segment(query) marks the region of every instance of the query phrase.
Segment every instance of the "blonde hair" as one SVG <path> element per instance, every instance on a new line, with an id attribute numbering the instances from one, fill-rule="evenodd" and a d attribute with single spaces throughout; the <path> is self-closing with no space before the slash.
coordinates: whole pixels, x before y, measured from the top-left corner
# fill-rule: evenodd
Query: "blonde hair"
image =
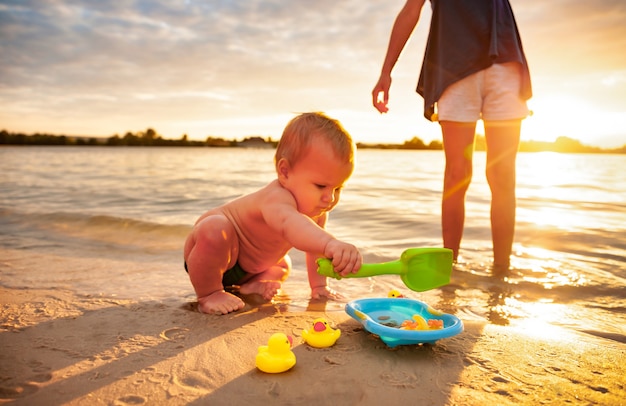
<path id="1" fill-rule="evenodd" d="M 300 114 L 292 119 L 287 125 L 284 130 L 276 150 L 274 159 L 276 164 L 282 157 L 293 164 L 303 157 L 310 145 L 321 138 L 328 141 L 331 145 L 337 157 L 347 163 L 354 163 L 355 146 L 351 136 L 343 127 L 338 120 L 330 118 L 321 112 L 310 112 Z"/>

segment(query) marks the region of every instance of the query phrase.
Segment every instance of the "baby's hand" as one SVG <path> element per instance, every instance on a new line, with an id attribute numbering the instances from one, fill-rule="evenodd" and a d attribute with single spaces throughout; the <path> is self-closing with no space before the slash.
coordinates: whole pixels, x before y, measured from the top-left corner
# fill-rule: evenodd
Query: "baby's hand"
<path id="1" fill-rule="evenodd" d="M 342 300 L 346 298 L 343 295 L 327 286 L 319 286 L 311 289 L 311 299 L 320 299 L 324 298 L 334 300 Z"/>
<path id="2" fill-rule="evenodd" d="M 354 245 L 342 242 L 338 240 L 332 240 L 326 245 L 325 249 L 324 256 L 331 259 L 334 271 L 342 276 L 345 276 L 350 273 L 356 273 L 360 268 L 362 264 L 362 257 L 358 249 Z"/>

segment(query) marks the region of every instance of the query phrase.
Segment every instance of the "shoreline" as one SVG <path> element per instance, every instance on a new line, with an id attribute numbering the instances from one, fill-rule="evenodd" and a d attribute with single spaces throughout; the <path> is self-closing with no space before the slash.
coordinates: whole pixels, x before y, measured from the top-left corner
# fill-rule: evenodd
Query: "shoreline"
<path id="1" fill-rule="evenodd" d="M 463 404 L 593 404 L 614 405 L 625 404 L 626 344 L 547 325 L 535 330 L 518 326 L 499 326 L 464 319 L 465 331 L 454 337 L 438 341 L 435 345 L 413 345 L 390 348 L 342 311 L 326 312 L 324 302 L 313 304 L 304 312 L 293 312 L 280 305 L 266 304 L 247 296 L 244 310 L 223 316 L 204 315 L 197 312 L 194 303 L 179 299 L 144 301 L 92 295 L 78 295 L 68 290 L 50 289 L 15 289 L 0 287 L 1 320 L 0 341 L 0 403 L 37 405 L 50 404 L 208 404 L 223 405 L 249 401 L 277 404 L 379 404 L 390 399 L 434 405 Z M 255 368 L 255 357 L 258 346 L 267 344 L 267 340 L 274 332 L 283 332 L 294 337 L 293 350 L 297 359 L 296 365 L 286 373 L 266 374 Z M 342 335 L 333 348 L 313 349 L 303 342 L 301 333 L 316 317 L 325 317 L 333 327 L 341 329 Z"/>

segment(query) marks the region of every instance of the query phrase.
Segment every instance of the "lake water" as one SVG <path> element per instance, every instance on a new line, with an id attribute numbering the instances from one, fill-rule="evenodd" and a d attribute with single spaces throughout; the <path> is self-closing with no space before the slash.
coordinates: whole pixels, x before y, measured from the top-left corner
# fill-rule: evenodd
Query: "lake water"
<path id="1" fill-rule="evenodd" d="M 0 284 L 12 288 L 68 289 L 81 294 L 135 298 L 139 300 L 194 300 L 193 290 L 182 267 L 182 244 L 196 218 L 208 208 L 257 189 L 274 178 L 273 149 L 49 147 L 4 147 L 0 149 L 0 254 Z M 463 318 L 505 325 L 539 320 L 626 343 L 626 176 L 626 155 L 521 153 L 518 158 L 518 205 L 516 234 L 511 273 L 503 278 L 490 275 L 491 243 L 489 224 L 489 190 L 484 177 L 485 154 L 475 153 L 474 179 L 467 196 L 467 217 L 460 258 L 449 286 L 420 294 L 406 289 L 398 276 L 332 281 L 332 286 L 351 299 L 384 295 L 392 288 Z M 339 206 L 332 212 L 328 228 L 333 234 L 360 247 L 366 262 L 395 261 L 406 247 L 441 247 L 440 202 L 444 160 L 442 151 L 359 150 L 357 167 L 343 193 Z M 294 269 L 276 302 L 294 312 L 310 308 L 303 254 L 293 250 Z M 330 303 L 325 311 L 343 311 L 343 303 Z"/>

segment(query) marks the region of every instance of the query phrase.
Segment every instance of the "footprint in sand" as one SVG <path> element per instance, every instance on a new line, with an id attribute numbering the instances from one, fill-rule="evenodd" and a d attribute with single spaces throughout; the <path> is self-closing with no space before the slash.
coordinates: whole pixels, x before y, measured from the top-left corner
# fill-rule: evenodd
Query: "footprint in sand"
<path id="1" fill-rule="evenodd" d="M 25 383 L 12 387 L 8 387 L 0 386 L 0 400 L 16 399 L 28 396 L 36 392 L 40 388 L 33 384 Z"/>
<path id="2" fill-rule="evenodd" d="M 152 374 L 146 379 L 150 382 L 160 384 L 166 383 L 170 380 L 171 376 L 167 373 L 156 372 Z"/>
<path id="3" fill-rule="evenodd" d="M 142 376 L 135 380 L 134 384 L 139 386 L 145 384 L 147 380 L 147 382 L 159 384 L 164 384 L 170 381 L 171 375 L 167 373 L 163 372 L 159 372 L 156 368 L 152 367 L 148 367 L 141 370 Z"/>
<path id="4" fill-rule="evenodd" d="M 31 395 L 39 390 L 39 384 L 52 380 L 53 376 L 50 368 L 46 366 L 40 361 L 32 360 L 27 364 L 32 370 L 34 374 L 27 379 L 25 383 L 20 383 L 14 386 L 0 386 L 0 403 L 4 403 L 1 400 L 22 398 Z"/>
<path id="5" fill-rule="evenodd" d="M 332 365 L 343 365 L 347 362 L 345 360 L 339 357 L 331 356 L 325 356 L 323 359 L 325 363 Z"/>
<path id="6" fill-rule="evenodd" d="M 52 378 L 52 374 L 48 372 L 49 373 L 41 373 L 34 376 L 30 378 L 31 383 L 32 382 L 39 383 L 44 383 L 50 381 Z"/>
<path id="7" fill-rule="evenodd" d="M 158 335 L 163 339 L 169 341 L 176 341 L 184 339 L 189 329 L 185 328 L 178 327 L 175 327 L 164 330 Z"/>
<path id="8" fill-rule="evenodd" d="M 52 380 L 53 376 L 51 372 L 51 368 L 43 364 L 43 362 L 36 360 L 34 360 L 28 363 L 28 365 L 32 370 L 34 374 L 29 380 L 31 382 L 40 383 L 44 383 Z"/>
<path id="9" fill-rule="evenodd" d="M 380 374 L 381 381 L 385 382 L 388 385 L 395 388 L 412 389 L 418 387 L 419 381 L 418 377 L 416 375 L 403 372 L 388 371 L 390 372 L 384 372 Z"/>
<path id="10" fill-rule="evenodd" d="M 195 393 L 196 395 L 205 394 L 210 390 L 215 388 L 216 382 L 223 378 L 218 371 L 208 370 L 192 361 L 190 363 L 178 364 L 173 366 L 172 370 L 171 383 L 174 385 L 167 390 L 171 393 L 176 393 L 180 391 Z"/>
<path id="11" fill-rule="evenodd" d="M 114 404 L 117 406 L 135 405 L 139 405 L 143 404 L 147 402 L 147 399 L 141 396 L 135 395 L 127 395 L 117 399 Z"/>

